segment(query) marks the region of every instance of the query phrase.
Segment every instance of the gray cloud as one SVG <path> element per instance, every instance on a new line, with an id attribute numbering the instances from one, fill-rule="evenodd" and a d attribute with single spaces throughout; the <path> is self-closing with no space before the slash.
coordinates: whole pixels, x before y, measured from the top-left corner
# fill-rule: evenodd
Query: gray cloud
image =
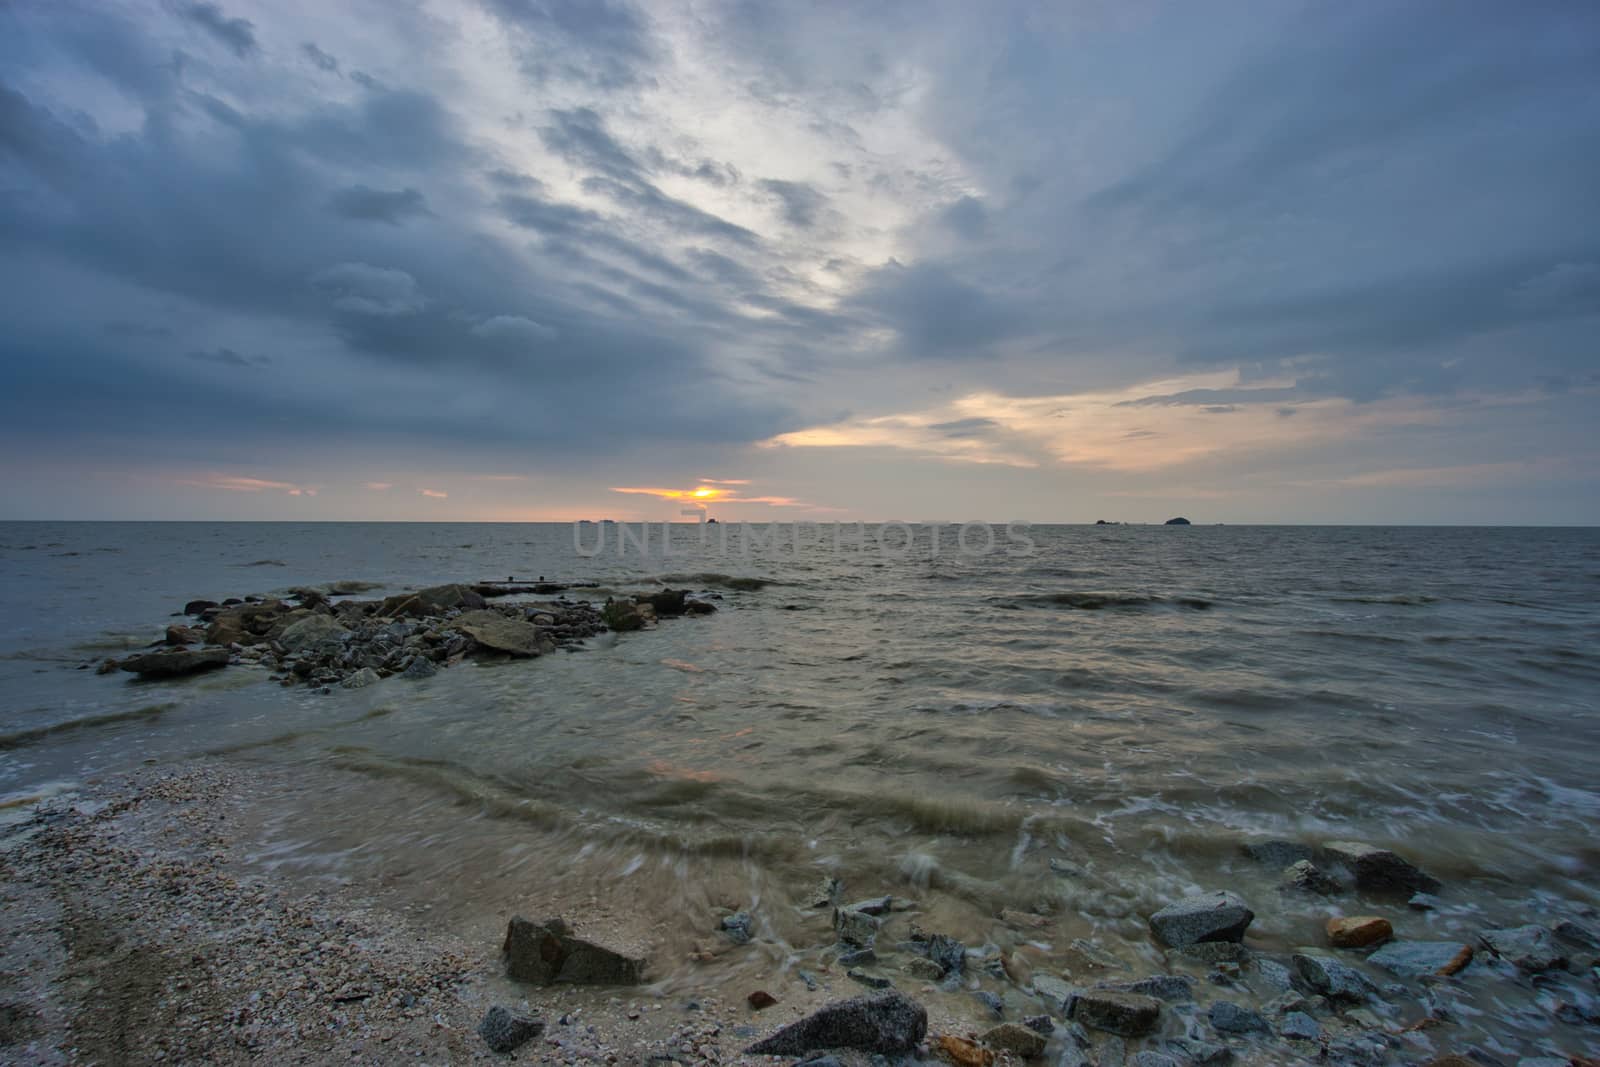
<path id="1" fill-rule="evenodd" d="M 218 4 L 203 0 L 194 0 L 177 5 L 177 12 L 185 19 L 199 27 L 242 59 L 258 50 L 252 21 L 238 17 L 229 17 Z"/>
<path id="2" fill-rule="evenodd" d="M 314 43 L 308 41 L 301 45 L 302 51 L 314 65 L 324 72 L 336 74 L 340 73 L 340 64 L 336 57 L 324 51 Z"/>
<path id="3" fill-rule="evenodd" d="M 245 356 L 230 348 L 221 347 L 208 351 L 193 351 L 186 353 L 188 359 L 242 369 L 259 369 L 270 365 L 272 361 L 269 357 L 259 355 Z"/>
<path id="4" fill-rule="evenodd" d="M 335 191 L 330 200 L 330 207 L 336 214 L 355 220 L 380 222 L 392 225 L 400 225 L 410 218 L 429 216 L 433 214 L 427 207 L 425 197 L 416 189 L 385 190 L 373 189 L 362 184 Z"/>
<path id="5" fill-rule="evenodd" d="M 816 225 L 828 202 L 823 194 L 808 183 L 768 179 L 760 181 L 759 186 L 780 202 L 783 216 L 790 225 L 802 229 L 808 229 Z"/>

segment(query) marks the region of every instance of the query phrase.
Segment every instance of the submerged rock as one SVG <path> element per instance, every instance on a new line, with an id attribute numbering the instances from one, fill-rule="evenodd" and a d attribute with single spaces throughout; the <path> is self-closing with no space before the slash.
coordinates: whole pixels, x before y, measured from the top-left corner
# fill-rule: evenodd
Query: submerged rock
<path id="1" fill-rule="evenodd" d="M 1214 941 L 1239 942 L 1255 915 L 1240 897 L 1226 891 L 1216 891 L 1185 898 L 1163 908 L 1150 917 L 1149 924 L 1157 938 L 1170 947 L 1181 948 L 1198 943 Z"/>
<path id="2" fill-rule="evenodd" d="M 1443 884 L 1391 851 L 1364 843 L 1341 841 L 1325 844 L 1322 851 L 1331 861 L 1347 868 L 1354 878 L 1358 889 L 1378 891 L 1401 891 L 1437 893 Z"/>
<path id="3" fill-rule="evenodd" d="M 404 670 L 400 673 L 400 677 L 410 680 L 418 680 L 431 677 L 438 673 L 438 668 L 424 656 L 418 655 L 413 657 Z"/>
<path id="4" fill-rule="evenodd" d="M 874 942 L 880 921 L 869 914 L 845 908 L 835 909 L 833 920 L 835 931 L 838 939 L 846 944 L 862 947 L 869 946 Z"/>
<path id="5" fill-rule="evenodd" d="M 749 1046 L 745 1051 L 753 1055 L 800 1055 L 813 1050 L 847 1048 L 876 1053 L 892 1054 L 909 1052 L 922 1042 L 927 1032 L 927 1014 L 922 1005 L 896 990 L 831 1003 L 809 1016 L 782 1028 L 770 1036 Z"/>
<path id="6" fill-rule="evenodd" d="M 645 961 L 592 943 L 572 935 L 571 929 L 560 917 L 537 923 L 518 916 L 510 921 L 503 947 L 508 975 L 514 979 L 542 985 L 564 982 L 583 984 L 637 984 L 643 980 Z"/>
<path id="7" fill-rule="evenodd" d="M 1300 860 L 1285 868 L 1280 883 L 1280 888 L 1326 896 L 1336 895 L 1343 888 L 1338 881 L 1307 860 Z"/>
<path id="8" fill-rule="evenodd" d="M 199 616 L 208 610 L 219 607 L 218 602 L 202 599 L 187 601 L 182 610 L 181 614 L 192 616 Z"/>
<path id="9" fill-rule="evenodd" d="M 1309 988 L 1333 1001 L 1358 1003 L 1367 1000 L 1373 989 L 1372 983 L 1359 972 L 1337 960 L 1330 957 L 1297 953 L 1291 960 L 1296 973 Z"/>
<path id="10" fill-rule="evenodd" d="M 1033 987 L 1036 995 L 1057 1010 L 1069 1014 L 1068 1009 L 1076 994 L 1075 988 L 1069 983 L 1061 978 L 1045 974 L 1035 974 L 1033 978 Z"/>
<path id="11" fill-rule="evenodd" d="M 1494 955 L 1511 963 L 1524 972 L 1535 973 L 1565 967 L 1566 955 L 1556 944 L 1550 930 L 1534 923 L 1518 927 L 1484 931 L 1480 936 L 1482 942 Z"/>
<path id="12" fill-rule="evenodd" d="M 1367 957 L 1368 962 L 1401 977 L 1420 977 L 1428 975 L 1448 976 L 1457 973 L 1469 963 L 1473 956 L 1473 948 L 1465 943 L 1437 941 L 1395 941 L 1386 945 Z"/>
<path id="13" fill-rule="evenodd" d="M 753 919 L 748 912 L 740 911 L 721 919 L 719 928 L 733 943 L 742 945 L 749 943 L 752 938 Z"/>
<path id="14" fill-rule="evenodd" d="M 1388 920 L 1373 916 L 1332 917 L 1327 921 L 1325 929 L 1330 945 L 1340 948 L 1361 948 L 1393 939 L 1393 928 Z"/>
<path id="15" fill-rule="evenodd" d="M 1161 1006 L 1158 1000 L 1144 995 L 1107 990 L 1091 990 L 1078 993 L 1072 1000 L 1071 1017 L 1089 1028 L 1127 1037 L 1142 1036 L 1154 1030 L 1159 1019 Z"/>
<path id="16" fill-rule="evenodd" d="M 1209 1009 L 1209 1017 L 1212 1027 L 1221 1033 L 1238 1034 L 1270 1032 L 1270 1027 L 1266 1019 L 1256 1011 L 1227 1001 L 1217 1001 Z"/>
<path id="17" fill-rule="evenodd" d="M 1269 841 L 1247 843 L 1241 846 L 1242 850 L 1250 859 L 1269 867 L 1284 868 L 1302 861 L 1310 861 L 1314 856 L 1314 850 L 1311 846 L 1286 840 L 1267 840 Z"/>
<path id="18" fill-rule="evenodd" d="M 229 661 L 229 652 L 221 647 L 200 649 L 177 649 L 130 656 L 118 662 L 120 669 L 148 678 L 173 677 L 191 674 L 227 665 Z"/>
<path id="19" fill-rule="evenodd" d="M 1155 975 L 1125 983 L 1103 984 L 1099 988 L 1139 994 L 1156 998 L 1163 1001 L 1180 1003 L 1193 1001 L 1193 980 L 1179 975 Z"/>
<path id="20" fill-rule="evenodd" d="M 1033 1058 L 1042 1056 L 1047 1046 L 1047 1040 L 1044 1036 L 1032 1029 L 1015 1023 L 1004 1023 L 990 1029 L 981 1036 L 983 1043 L 996 1050 L 1012 1054 L 1024 1058 Z"/>
<path id="21" fill-rule="evenodd" d="M 966 1038 L 951 1034 L 939 1035 L 934 1045 L 946 1060 L 958 1067 L 991 1067 L 997 1057 L 995 1053 Z"/>
<path id="22" fill-rule="evenodd" d="M 512 1052 L 530 1040 L 542 1034 L 545 1028 L 544 1022 L 536 1018 L 516 1013 L 502 1006 L 494 1006 L 488 1010 L 477 1031 L 491 1050 L 502 1054 Z"/>
<path id="23" fill-rule="evenodd" d="M 901 964 L 900 970 L 910 977 L 928 981 L 936 981 L 942 978 L 944 973 L 943 968 L 938 964 L 929 959 L 918 956 L 911 956 Z"/>
<path id="24" fill-rule="evenodd" d="M 381 678 L 376 671 L 368 667 L 364 667 L 347 677 L 341 682 L 341 687 L 347 689 L 357 689 L 366 687 L 380 682 Z"/>

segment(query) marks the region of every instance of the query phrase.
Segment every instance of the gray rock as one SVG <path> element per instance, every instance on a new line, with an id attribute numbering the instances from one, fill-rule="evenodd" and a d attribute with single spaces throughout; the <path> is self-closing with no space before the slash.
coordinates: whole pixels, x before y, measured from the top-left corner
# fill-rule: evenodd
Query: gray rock
<path id="1" fill-rule="evenodd" d="M 878 963 L 878 957 L 874 948 L 867 947 L 841 952 L 836 961 L 841 965 L 847 967 Z"/>
<path id="2" fill-rule="evenodd" d="M 1167 1002 L 1188 1002 L 1193 1000 L 1193 980 L 1179 975 L 1157 975 L 1123 983 L 1103 983 L 1099 988 L 1128 992 L 1149 996 Z"/>
<path id="3" fill-rule="evenodd" d="M 1112 1037 L 1100 1046 L 1099 1067 L 1124 1067 L 1126 1059 L 1126 1046 L 1120 1037 Z"/>
<path id="4" fill-rule="evenodd" d="M 1303 1012 L 1294 1011 L 1286 1014 L 1279 1024 L 1279 1033 L 1286 1038 L 1309 1041 L 1320 1040 L 1322 1029 L 1315 1019 Z"/>
<path id="5" fill-rule="evenodd" d="M 419 680 L 431 677 L 438 673 L 437 667 L 423 655 L 415 655 L 401 673 L 400 677 L 410 680 Z"/>
<path id="6" fill-rule="evenodd" d="M 806 903 L 807 907 L 815 908 L 832 907 L 836 906 L 842 890 L 842 883 L 838 878 L 830 876 L 824 876 L 810 894 Z"/>
<path id="7" fill-rule="evenodd" d="M 360 689 L 377 683 L 382 680 L 376 671 L 369 667 L 364 667 L 341 680 L 341 687 L 347 689 Z"/>
<path id="8" fill-rule="evenodd" d="M 383 617 L 402 616 L 422 617 L 442 614 L 449 609 L 478 610 L 485 608 L 486 602 L 482 596 L 468 586 L 457 584 L 450 584 L 425 588 L 415 593 L 400 594 L 386 598 L 377 608 L 376 614 Z"/>
<path id="9" fill-rule="evenodd" d="M 291 624 L 278 635 L 277 643 L 287 651 L 293 653 L 309 649 L 329 640 L 345 640 L 351 632 L 330 616 L 313 614 Z"/>
<path id="10" fill-rule="evenodd" d="M 845 910 L 851 910 L 874 916 L 881 916 L 890 912 L 893 901 L 892 896 L 882 896 L 860 901 L 847 906 Z"/>
<path id="11" fill-rule="evenodd" d="M 1047 1037 L 1053 1035 L 1055 1028 L 1053 1019 L 1048 1015 L 1033 1015 L 1023 1019 L 1022 1024 L 1032 1030 Z"/>
<path id="12" fill-rule="evenodd" d="M 1130 1062 L 1133 1067 L 1184 1067 L 1182 1061 L 1168 1054 L 1151 1050 L 1137 1052 Z"/>
<path id="13" fill-rule="evenodd" d="M 1572 1061 L 1566 1058 L 1546 1057 L 1527 1057 L 1517 1060 L 1516 1067 L 1570 1067 Z"/>
<path id="14" fill-rule="evenodd" d="M 1448 973 L 1453 973 L 1471 959 L 1473 952 L 1471 946 L 1458 942 L 1412 941 L 1393 941 L 1366 957 L 1368 962 L 1401 977 L 1418 977 Z"/>
<path id="15" fill-rule="evenodd" d="M 1342 889 L 1341 883 L 1307 860 L 1300 860 L 1284 869 L 1280 883 L 1280 888 L 1301 892 L 1327 896 L 1338 894 Z"/>
<path id="16" fill-rule="evenodd" d="M 1212 1004 L 1208 1014 L 1211 1024 L 1218 1032 L 1235 1034 L 1260 1033 L 1270 1033 L 1270 1027 L 1265 1017 L 1253 1010 L 1227 1001 L 1219 1001 Z"/>
<path id="17" fill-rule="evenodd" d="M 1439 898 L 1431 893 L 1417 892 L 1408 899 L 1407 904 L 1412 910 L 1423 911 L 1436 910 L 1440 903 Z"/>
<path id="18" fill-rule="evenodd" d="M 1332 862 L 1344 866 L 1354 878 L 1359 889 L 1380 891 L 1402 891 L 1436 893 L 1442 888 L 1442 883 L 1417 868 L 1391 851 L 1360 842 L 1338 841 L 1323 845 L 1323 854 Z"/>
<path id="19" fill-rule="evenodd" d="M 1071 1005 L 1071 1014 L 1073 1018 L 1089 1028 L 1127 1037 L 1138 1037 L 1149 1033 L 1156 1027 L 1160 1014 L 1161 1002 L 1149 996 L 1110 990 L 1089 990 L 1077 993 Z"/>
<path id="20" fill-rule="evenodd" d="M 1481 941 L 1498 957 L 1529 973 L 1535 973 L 1565 967 L 1566 955 L 1556 944 L 1550 931 L 1541 925 L 1529 924 L 1520 927 L 1488 930 L 1480 934 Z"/>
<path id="21" fill-rule="evenodd" d="M 228 665 L 230 653 L 225 648 L 207 648 L 189 650 L 182 649 L 149 653 L 131 656 L 120 661 L 118 665 L 122 670 L 137 674 L 144 678 L 177 677 Z"/>
<path id="22" fill-rule="evenodd" d="M 1163 908 L 1150 917 L 1149 924 L 1158 939 L 1170 947 L 1180 948 L 1203 942 L 1239 942 L 1255 916 L 1241 898 L 1227 891 L 1217 891 L 1185 898 Z"/>
<path id="23" fill-rule="evenodd" d="M 831 1054 L 819 1054 L 796 1062 L 795 1067 L 844 1067 L 843 1062 Z"/>
<path id="24" fill-rule="evenodd" d="M 510 1053 L 528 1041 L 541 1035 L 545 1028 L 544 1022 L 532 1017 L 515 1013 L 501 1005 L 490 1008 L 479 1025 L 478 1032 L 490 1049 L 498 1053 Z"/>
<path id="25" fill-rule="evenodd" d="M 516 656 L 531 657 L 541 654 L 541 638 L 538 628 L 524 621 L 510 618 L 494 610 L 481 610 L 464 613 L 450 623 L 454 628 L 468 635 L 482 647 Z"/>
<path id="26" fill-rule="evenodd" d="M 955 938 L 940 934 L 935 934 L 926 940 L 928 958 L 942 967 L 945 975 L 960 975 L 964 969 L 966 946 Z"/>
<path id="27" fill-rule="evenodd" d="M 1257 974 L 1268 987 L 1279 992 L 1287 991 L 1292 988 L 1292 981 L 1290 968 L 1274 960 L 1262 958 L 1257 958 L 1254 963 Z"/>
<path id="28" fill-rule="evenodd" d="M 540 924 L 521 917 L 514 917 L 509 924 L 503 948 L 508 974 L 513 979 L 543 985 L 564 982 L 580 984 L 637 984 L 643 981 L 645 961 L 597 945 L 572 935 L 571 928 L 560 918 L 549 919 Z"/>
<path id="29" fill-rule="evenodd" d="M 1365 1002 L 1374 990 L 1372 984 L 1356 970 L 1333 958 L 1319 955 L 1297 954 L 1292 957 L 1292 965 L 1297 975 L 1310 989 L 1332 1001 L 1355 1003 Z"/>
<path id="30" fill-rule="evenodd" d="M 879 927 L 879 920 L 868 914 L 841 908 L 835 910 L 833 920 L 836 935 L 840 941 L 850 945 L 867 946 L 873 944 Z"/>
<path id="31" fill-rule="evenodd" d="M 1283 840 L 1267 840 L 1269 841 L 1248 843 L 1242 846 L 1243 852 L 1253 860 L 1266 866 L 1281 869 L 1302 861 L 1312 860 L 1315 850 L 1309 845 Z"/>
<path id="32" fill-rule="evenodd" d="M 926 1037 L 928 1016 L 922 1005 L 896 990 L 827 1004 L 814 1014 L 782 1028 L 767 1038 L 748 1047 L 745 1051 L 753 1055 L 800 1055 L 814 1050 L 846 1048 L 878 1053 L 892 1054 L 910 1052 Z"/>
<path id="33" fill-rule="evenodd" d="M 943 977 L 943 970 L 937 963 L 923 957 L 914 956 L 905 960 L 901 965 L 902 972 L 915 979 L 930 981 L 936 981 Z"/>
<path id="34" fill-rule="evenodd" d="M 996 1019 L 1004 1018 L 1005 1009 L 1004 1002 L 1000 996 L 988 990 L 979 990 L 974 993 L 975 997 L 985 1005 Z"/>
<path id="35" fill-rule="evenodd" d="M 1183 1054 L 1182 1063 L 1197 1065 L 1201 1067 L 1219 1067 L 1230 1062 L 1233 1058 L 1233 1051 L 1225 1045 L 1187 1036 L 1172 1039 L 1171 1046 L 1180 1050 Z"/>
<path id="36" fill-rule="evenodd" d="M 746 944 L 752 939 L 753 918 L 744 910 L 722 918 L 719 924 L 720 931 L 736 944 Z"/>
<path id="37" fill-rule="evenodd" d="M 872 989 L 886 989 L 892 986 L 892 982 L 887 978 L 877 975 L 873 975 L 859 969 L 851 969 L 846 972 L 848 977 L 862 985 Z"/>
<path id="38" fill-rule="evenodd" d="M 1070 1014 L 1068 1010 L 1070 1003 L 1076 995 L 1076 990 L 1071 984 L 1061 978 L 1046 974 L 1035 974 L 1032 981 L 1035 993 L 1055 1010 Z"/>
<path id="39" fill-rule="evenodd" d="M 1570 919 L 1562 919 L 1553 925 L 1552 930 L 1555 935 L 1568 943 L 1592 950 L 1600 950 L 1600 935 L 1595 930 Z"/>
<path id="40" fill-rule="evenodd" d="M 1025 1058 L 1033 1058 L 1042 1056 L 1047 1046 L 1047 1038 L 1034 1030 L 1014 1023 L 1004 1023 L 984 1033 L 981 1038 L 982 1042 L 990 1048 Z"/>
<path id="41" fill-rule="evenodd" d="M 1223 941 L 1205 941 L 1182 947 L 1176 950 L 1177 954 L 1184 958 L 1207 964 L 1242 963 L 1250 958 L 1250 952 L 1243 944 Z"/>

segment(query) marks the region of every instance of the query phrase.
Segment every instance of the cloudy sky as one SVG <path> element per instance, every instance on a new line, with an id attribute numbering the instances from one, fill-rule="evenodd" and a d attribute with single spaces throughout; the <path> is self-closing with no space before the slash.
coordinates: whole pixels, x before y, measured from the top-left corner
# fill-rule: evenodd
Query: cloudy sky
<path id="1" fill-rule="evenodd" d="M 597 0 L 0 0 L 0 517 L 530 519 L 674 517 L 696 499 L 722 518 L 841 518 L 1362 522 L 1600 522 L 1600 6 L 1586 0 L 1366 3 L 766 3 Z"/>

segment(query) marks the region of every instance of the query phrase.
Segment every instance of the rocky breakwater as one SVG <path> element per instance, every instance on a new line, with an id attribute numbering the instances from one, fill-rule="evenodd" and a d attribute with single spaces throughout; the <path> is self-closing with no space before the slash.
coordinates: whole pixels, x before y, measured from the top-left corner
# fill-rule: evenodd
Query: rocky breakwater
<path id="1" fill-rule="evenodd" d="M 373 600 L 330 598 L 330 589 L 298 588 L 281 597 L 190 601 L 182 611 L 196 622 L 172 625 L 150 651 L 100 664 L 101 674 L 120 669 L 148 679 L 179 677 L 230 665 L 264 668 L 283 685 L 360 688 L 394 676 L 416 681 L 470 657 L 534 657 L 573 647 L 602 632 L 648 629 L 660 619 L 714 612 L 716 606 L 675 589 L 609 599 L 602 605 L 564 599 L 490 605 L 473 585 L 447 584 Z M 331 590 L 360 589 L 364 583 L 336 583 Z"/>

